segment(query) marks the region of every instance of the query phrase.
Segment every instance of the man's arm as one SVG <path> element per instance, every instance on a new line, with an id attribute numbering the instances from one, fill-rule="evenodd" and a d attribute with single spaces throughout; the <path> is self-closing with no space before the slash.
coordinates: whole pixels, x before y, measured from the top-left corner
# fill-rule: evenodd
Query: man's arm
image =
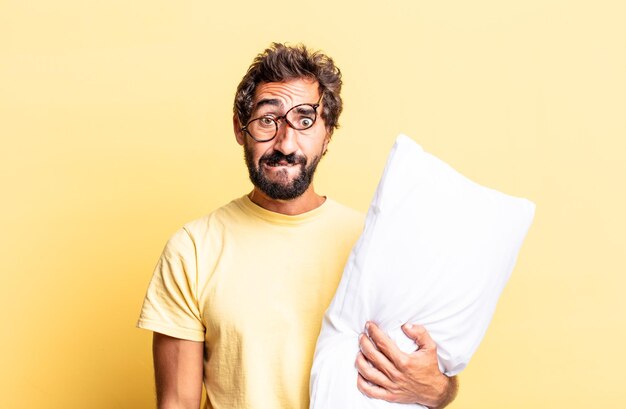
<path id="1" fill-rule="evenodd" d="M 441 402 L 440 400 L 439 406 L 433 407 L 431 409 L 440 409 L 444 408 L 450 404 L 455 399 L 458 392 L 458 380 L 456 375 L 452 377 L 447 377 L 446 387 L 444 388 L 444 392 Z"/>
<path id="2" fill-rule="evenodd" d="M 153 353 L 158 409 L 198 409 L 201 402 L 203 371 L 203 359 L 204 343 L 179 339 L 155 332 L 153 332 Z"/>
<path id="3" fill-rule="evenodd" d="M 418 403 L 433 409 L 439 409 L 446 406 L 454 400 L 458 389 L 457 377 L 449 378 L 440 372 L 437 359 L 436 345 L 424 327 L 416 325 L 407 325 L 403 326 L 404 333 L 418 345 L 418 350 L 409 354 L 402 352 L 390 338 L 373 323 L 368 323 L 367 334 L 361 334 L 359 341 L 361 352 L 357 355 L 356 366 L 358 371 L 357 380 L 357 388 L 366 395 L 370 397 L 398 403 Z"/>

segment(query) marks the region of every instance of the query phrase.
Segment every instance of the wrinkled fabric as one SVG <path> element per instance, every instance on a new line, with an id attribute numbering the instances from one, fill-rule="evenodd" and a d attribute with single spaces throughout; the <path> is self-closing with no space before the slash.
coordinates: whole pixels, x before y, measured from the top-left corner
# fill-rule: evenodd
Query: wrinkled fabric
<path id="1" fill-rule="evenodd" d="M 324 313 L 335 292 L 351 249 L 362 231 L 365 215 L 348 208 L 329 198 L 319 207 L 297 215 L 285 215 L 262 208 L 244 195 L 202 217 L 186 223 L 168 241 L 154 271 L 136 326 L 177 338 L 203 342 L 205 350 L 203 365 L 206 409 L 256 409 L 277 408 L 306 409 L 309 405 L 309 377 L 316 343 Z"/>
<path id="2" fill-rule="evenodd" d="M 400 135 L 395 142 L 368 212 L 363 233 L 352 250 L 333 300 L 325 314 L 312 366 L 310 387 L 311 409 L 389 408 L 401 405 L 366 397 L 356 388 L 357 374 L 355 360 L 359 350 L 358 338 L 368 320 L 375 322 L 406 352 L 416 351 L 416 344 L 403 333 L 401 326 L 407 322 L 424 325 L 437 345 L 440 370 L 450 376 L 459 373 L 468 363 L 484 335 L 493 315 L 498 298 L 512 271 L 520 248 L 534 217 L 535 205 L 527 199 L 510 196 L 471 181 L 434 156 L 426 152 L 416 143 L 405 135 Z"/>

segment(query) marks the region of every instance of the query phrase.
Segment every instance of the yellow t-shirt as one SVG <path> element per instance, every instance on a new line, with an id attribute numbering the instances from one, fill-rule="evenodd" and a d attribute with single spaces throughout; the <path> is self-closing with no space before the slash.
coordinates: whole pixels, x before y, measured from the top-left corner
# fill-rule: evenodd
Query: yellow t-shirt
<path id="1" fill-rule="evenodd" d="M 319 207 L 309 212 L 294 216 L 283 215 L 261 208 L 244 195 L 210 214 L 187 224 L 170 238 L 154 271 L 137 326 L 171 336 L 205 343 L 204 382 L 207 392 L 207 407 L 213 409 L 266 408 L 309 409 L 309 374 L 324 312 L 332 299 L 351 249 L 362 230 L 364 215 L 328 199 Z"/>

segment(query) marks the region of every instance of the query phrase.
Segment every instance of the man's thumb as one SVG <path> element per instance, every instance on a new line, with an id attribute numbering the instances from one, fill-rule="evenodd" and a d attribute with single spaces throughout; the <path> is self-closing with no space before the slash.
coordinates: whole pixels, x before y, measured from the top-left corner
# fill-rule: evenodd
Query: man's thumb
<path id="1" fill-rule="evenodd" d="M 408 323 L 404 325 L 403 324 L 402 328 L 405 334 L 410 338 L 414 340 L 417 345 L 419 349 L 423 349 L 432 348 L 436 346 L 430 335 L 424 326 Z"/>

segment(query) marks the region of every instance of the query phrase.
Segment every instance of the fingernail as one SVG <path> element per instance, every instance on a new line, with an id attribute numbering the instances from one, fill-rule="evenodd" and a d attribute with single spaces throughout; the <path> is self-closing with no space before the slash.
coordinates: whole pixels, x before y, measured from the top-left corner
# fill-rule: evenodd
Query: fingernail
<path id="1" fill-rule="evenodd" d="M 405 328 L 410 329 L 413 327 L 413 324 L 407 323 L 406 325 L 405 323 Z"/>

